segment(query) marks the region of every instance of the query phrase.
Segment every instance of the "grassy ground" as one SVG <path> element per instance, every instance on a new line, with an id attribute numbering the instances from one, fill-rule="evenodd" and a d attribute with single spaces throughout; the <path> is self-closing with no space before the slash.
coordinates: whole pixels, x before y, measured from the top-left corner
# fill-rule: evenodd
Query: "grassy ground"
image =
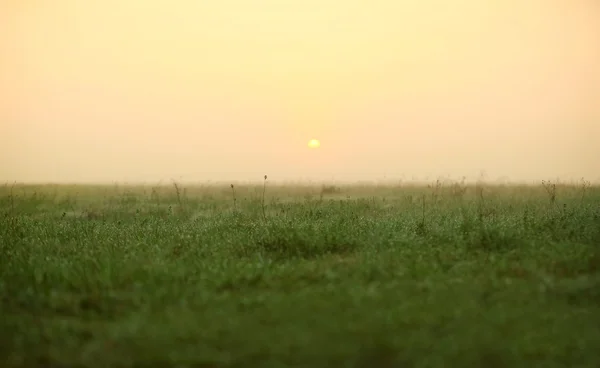
<path id="1" fill-rule="evenodd" d="M 263 203 L 263 186 L 181 187 L 4 186 L 0 192 L 0 367 L 35 366 L 123 367 L 127 366 L 234 367 L 439 367 L 528 367 L 532 366 L 599 367 L 600 359 L 600 188 L 591 186 L 481 187 L 439 183 L 428 187 L 386 186 L 310 187 L 277 187 L 267 184 Z"/>

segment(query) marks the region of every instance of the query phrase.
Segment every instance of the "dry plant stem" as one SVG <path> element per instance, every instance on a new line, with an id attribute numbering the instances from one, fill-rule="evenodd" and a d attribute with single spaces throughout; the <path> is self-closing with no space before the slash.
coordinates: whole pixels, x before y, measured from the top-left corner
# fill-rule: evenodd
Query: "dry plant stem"
<path id="1" fill-rule="evenodd" d="M 586 193 L 589 188 L 591 188 L 591 182 L 586 180 L 583 178 L 581 179 L 582 183 L 582 190 L 581 201 L 583 202 L 585 198 Z"/>
<path id="2" fill-rule="evenodd" d="M 155 200 L 157 208 L 158 207 L 160 207 L 160 197 L 158 191 L 156 187 L 153 187 L 152 190 L 151 194 L 151 198 Z"/>
<path id="3" fill-rule="evenodd" d="M 481 226 L 483 226 L 484 209 L 483 210 L 484 204 L 483 187 L 480 183 L 477 187 L 477 193 L 479 198 L 478 205 L 478 215 L 479 221 Z"/>
<path id="4" fill-rule="evenodd" d="M 418 235 L 424 235 L 426 231 L 425 224 L 425 208 L 426 196 L 424 193 L 422 196 L 422 216 L 421 221 L 417 223 L 417 227 L 416 230 Z"/>
<path id="5" fill-rule="evenodd" d="M 555 205 L 556 199 L 556 183 L 553 183 L 549 181 L 547 182 L 542 180 L 542 184 L 549 196 L 550 201 L 552 205 Z"/>
<path id="6" fill-rule="evenodd" d="M 422 200 L 422 224 L 425 225 L 425 195 L 423 195 Z"/>
<path id="7" fill-rule="evenodd" d="M 267 175 L 264 175 L 263 187 L 262 200 L 262 209 L 263 219 L 266 220 L 265 201 L 266 183 L 267 179 Z"/>
<path id="8" fill-rule="evenodd" d="M 17 218 L 15 214 L 15 210 L 14 195 L 13 191 L 15 183 L 12 184 L 10 191 L 10 203 L 11 207 L 10 212 L 10 216 L 11 226 L 13 230 L 16 228 L 16 224 Z"/>
<path id="9" fill-rule="evenodd" d="M 428 186 L 431 190 L 432 203 L 437 204 L 438 194 L 442 186 L 441 180 L 437 179 L 434 185 L 428 185 Z"/>
<path id="10" fill-rule="evenodd" d="M 182 203 L 181 198 L 180 191 L 179 187 L 175 181 L 173 181 L 173 184 L 176 191 L 177 200 L 180 207 L 182 207 Z"/>
<path id="11" fill-rule="evenodd" d="M 234 211 L 236 211 L 237 210 L 236 205 L 236 200 L 234 184 L 231 184 L 232 194 L 233 199 Z"/>
<path id="12" fill-rule="evenodd" d="M 11 215 L 14 215 L 15 211 L 14 198 L 14 194 L 13 192 L 15 183 L 11 187 L 10 191 L 10 195 L 11 211 Z"/>

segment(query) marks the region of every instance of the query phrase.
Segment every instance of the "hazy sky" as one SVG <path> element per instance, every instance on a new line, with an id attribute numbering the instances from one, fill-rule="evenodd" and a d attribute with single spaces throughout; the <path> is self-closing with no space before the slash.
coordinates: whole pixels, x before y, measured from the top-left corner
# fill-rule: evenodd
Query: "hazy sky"
<path id="1" fill-rule="evenodd" d="M 517 180 L 600 178 L 600 3 L 596 0 L 181 0 L 0 0 L 0 181 L 82 181 L 237 180 L 260 179 L 264 173 L 274 180 L 304 179 L 373 179 L 478 176 L 483 169 L 490 178 L 505 176 Z M 321 148 L 311 150 L 306 146 L 311 137 L 321 140 Z"/>

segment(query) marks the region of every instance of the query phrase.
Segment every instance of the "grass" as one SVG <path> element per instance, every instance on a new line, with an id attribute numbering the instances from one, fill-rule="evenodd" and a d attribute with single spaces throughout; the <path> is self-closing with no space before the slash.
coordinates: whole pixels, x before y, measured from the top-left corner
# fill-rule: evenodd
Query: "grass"
<path id="1" fill-rule="evenodd" d="M 114 186 L 3 186 L 0 196 L 0 367 L 124 367 L 165 366 L 192 367 L 531 367 L 600 367 L 600 187 L 586 185 L 492 186 L 439 183 L 429 186 L 269 186 L 261 185 L 140 187 Z"/>

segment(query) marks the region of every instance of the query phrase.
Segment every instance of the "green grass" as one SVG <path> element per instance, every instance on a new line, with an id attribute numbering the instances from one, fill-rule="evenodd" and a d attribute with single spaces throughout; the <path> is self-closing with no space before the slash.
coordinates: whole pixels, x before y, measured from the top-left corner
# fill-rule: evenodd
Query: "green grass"
<path id="1" fill-rule="evenodd" d="M 87 367 L 166 366 L 191 367 L 532 367 L 599 367 L 600 359 L 600 188 L 592 186 L 469 186 L 439 183 L 430 187 L 358 186 L 327 187 L 269 186 L 263 203 L 263 186 L 132 187 L 114 186 L 4 186 L 0 191 L 0 366 Z"/>

